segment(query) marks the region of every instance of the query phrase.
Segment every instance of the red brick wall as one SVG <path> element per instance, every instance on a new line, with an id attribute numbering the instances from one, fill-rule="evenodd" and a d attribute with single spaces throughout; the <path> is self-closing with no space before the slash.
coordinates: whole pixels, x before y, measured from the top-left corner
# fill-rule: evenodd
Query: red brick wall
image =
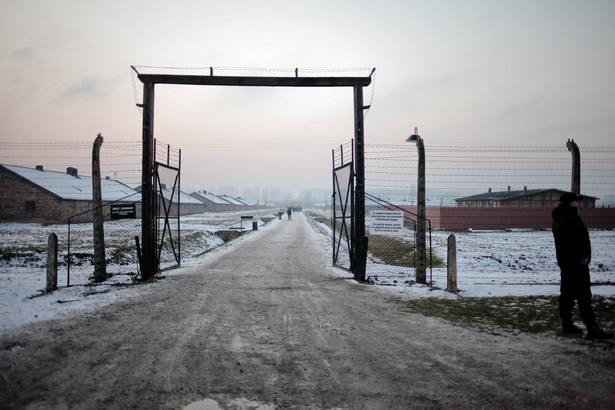
<path id="1" fill-rule="evenodd" d="M 90 211 L 92 207 L 92 201 L 77 201 L 63 200 L 33 184 L 0 166 L 0 221 L 49 223 L 67 223 L 69 217 L 86 211 Z M 92 220 L 92 213 L 88 212 L 82 216 L 73 218 L 71 222 L 88 222 Z M 35 205 L 34 212 L 26 212 L 26 201 L 33 201 Z M 141 218 L 141 204 L 137 202 L 137 218 Z M 110 209 L 105 206 L 105 213 L 109 215 Z"/>
<path id="2" fill-rule="evenodd" d="M 0 220 L 7 221 L 48 222 L 57 222 L 66 223 L 69 216 L 89 208 L 89 201 L 64 201 L 44 190 L 26 181 L 17 175 L 3 168 L 0 168 Z M 34 201 L 34 212 L 26 211 L 26 201 Z"/>
<path id="3" fill-rule="evenodd" d="M 432 229 L 461 230 L 475 229 L 480 230 L 531 229 L 550 229 L 552 220 L 551 215 L 552 208 L 520 208 L 516 207 L 506 208 L 502 207 L 496 208 L 473 208 L 451 207 L 426 207 L 426 217 L 431 220 Z M 615 229 L 615 208 L 581 208 L 581 216 L 588 228 L 605 229 Z M 416 206 L 404 206 L 403 208 L 416 214 Z"/>

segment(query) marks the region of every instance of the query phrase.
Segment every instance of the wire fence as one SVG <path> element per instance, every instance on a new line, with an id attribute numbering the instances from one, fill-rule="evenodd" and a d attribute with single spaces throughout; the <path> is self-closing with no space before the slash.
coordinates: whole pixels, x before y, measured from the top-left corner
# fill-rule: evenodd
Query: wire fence
<path id="1" fill-rule="evenodd" d="M 366 209 L 366 235 L 368 239 L 368 251 L 366 267 L 366 279 L 372 283 L 383 285 L 391 285 L 408 284 L 414 282 L 416 277 L 417 254 L 416 250 L 417 216 L 403 209 L 366 193 L 365 205 Z M 431 226 L 430 221 L 427 220 L 427 266 L 429 275 L 428 282 L 433 284 L 432 275 L 433 266 L 441 266 L 441 261 L 432 253 Z M 383 229 L 380 218 L 383 212 L 397 214 L 399 216 L 394 215 L 395 223 L 402 222 L 397 226 L 393 226 L 389 229 Z"/>
<path id="2" fill-rule="evenodd" d="M 428 206 L 455 206 L 457 198 L 484 193 L 490 190 L 503 192 L 508 190 L 519 191 L 526 189 L 557 189 L 568 192 L 571 188 L 572 156 L 563 142 L 561 146 L 481 145 L 450 143 L 435 143 L 425 140 L 426 174 L 426 193 Z M 417 167 L 418 159 L 416 146 L 412 144 L 366 144 L 365 154 L 366 172 L 366 190 L 379 197 L 398 204 L 414 205 L 417 197 Z M 615 146 L 595 146 L 585 147 L 580 144 L 581 162 L 581 194 L 597 197 L 596 207 L 615 206 Z"/>
<path id="3" fill-rule="evenodd" d="M 141 201 L 130 202 L 130 197 L 140 197 L 139 192 L 120 201 L 110 202 L 103 205 L 104 225 L 104 237 L 106 261 L 106 271 L 109 276 L 126 275 L 135 279 L 139 273 L 139 266 L 137 238 L 141 233 L 141 221 L 140 217 Z M 59 256 L 59 266 L 66 266 L 66 285 L 85 285 L 93 282 L 94 266 L 94 239 L 92 223 L 93 209 L 71 216 L 68 223 L 67 246 L 64 254 Z M 122 215 L 116 215 L 114 207 L 119 205 L 124 208 L 133 208 L 135 213 L 129 212 Z M 62 279 L 59 271 L 59 281 Z"/>

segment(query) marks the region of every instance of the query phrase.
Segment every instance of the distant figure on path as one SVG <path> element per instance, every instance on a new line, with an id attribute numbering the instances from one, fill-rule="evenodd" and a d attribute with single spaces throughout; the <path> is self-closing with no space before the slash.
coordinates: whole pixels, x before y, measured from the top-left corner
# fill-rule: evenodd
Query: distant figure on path
<path id="1" fill-rule="evenodd" d="M 579 201 L 584 198 L 573 193 L 565 193 L 560 198 L 560 205 L 552 210 L 553 221 L 552 226 L 556 250 L 557 262 L 561 271 L 561 282 L 559 302 L 559 311 L 563 327 L 563 333 L 568 334 L 582 334 L 582 330 L 573 324 L 572 316 L 575 300 L 577 301 L 582 319 L 587 329 L 587 339 L 612 339 L 614 334 L 605 332 L 597 326 L 595 315 L 591 306 L 591 298 L 589 264 L 591 260 L 591 245 L 588 231 L 579 214 Z"/>
<path id="2" fill-rule="evenodd" d="M 288 220 L 292 220 L 292 208 L 288 208 L 287 211 Z"/>

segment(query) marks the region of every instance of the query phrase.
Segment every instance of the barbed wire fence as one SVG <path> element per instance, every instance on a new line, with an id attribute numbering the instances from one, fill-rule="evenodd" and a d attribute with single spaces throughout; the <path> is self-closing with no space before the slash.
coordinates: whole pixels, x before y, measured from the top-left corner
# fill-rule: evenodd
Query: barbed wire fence
<path id="1" fill-rule="evenodd" d="M 141 210 L 140 193 L 136 193 L 119 200 L 103 204 L 105 253 L 106 257 L 106 271 L 109 276 L 126 275 L 131 279 L 135 279 L 139 273 L 139 264 L 136 239 L 141 232 L 140 208 Z M 92 221 L 93 217 L 93 209 L 70 216 L 67 226 L 66 249 L 60 248 L 59 265 L 66 268 L 66 275 L 64 279 L 60 268 L 58 274 L 58 282 L 65 280 L 66 286 L 77 285 L 88 285 L 93 283 L 94 263 L 94 246 Z M 135 212 L 127 218 L 115 219 L 112 215 L 112 209 L 113 205 L 134 206 Z"/>
<path id="2" fill-rule="evenodd" d="M 413 283 L 416 275 L 417 258 L 416 245 L 417 223 L 418 215 L 410 212 L 366 192 L 365 204 L 366 208 L 366 235 L 368 239 L 368 253 L 366 267 L 366 278 L 370 283 L 382 285 L 396 285 Z M 373 217 L 381 211 L 399 214 L 402 225 L 384 234 L 373 225 L 377 223 Z M 440 259 L 433 254 L 431 222 L 427 219 L 427 266 L 429 274 L 428 284 L 433 284 L 433 267 L 439 267 L 443 264 Z"/>
<path id="3" fill-rule="evenodd" d="M 425 143 L 426 154 L 426 187 L 427 207 L 454 207 L 458 198 L 494 191 L 534 189 L 557 189 L 568 192 L 571 188 L 572 156 L 565 146 L 543 146 L 433 144 Z M 418 153 L 414 144 L 366 144 L 366 192 L 396 205 L 416 205 L 417 194 Z M 368 268 L 370 279 L 375 283 L 391 285 L 410 284 L 414 278 L 414 242 L 411 223 L 405 222 L 405 232 L 393 236 L 371 235 L 368 220 L 369 252 Z M 597 197 L 596 207 L 615 207 L 615 146 L 595 146 L 591 147 L 581 147 L 581 194 Z M 445 267 L 446 242 L 440 233 L 429 247 L 434 267 Z M 551 244 L 527 243 L 527 255 L 533 255 L 532 249 L 538 246 L 552 248 Z M 535 262 L 537 266 L 544 265 L 544 254 L 535 261 L 526 260 L 529 267 Z M 387 209 L 391 207 L 366 201 L 366 205 L 378 209 Z M 497 270 L 514 269 L 514 263 L 508 267 L 498 264 Z M 525 214 L 527 210 L 514 208 L 509 212 Z M 485 248 L 491 245 L 482 243 Z M 433 285 L 433 278 L 428 281 Z"/>
<path id="4" fill-rule="evenodd" d="M 572 158 L 564 143 L 560 146 L 475 145 L 442 143 L 436 144 L 425 141 L 426 169 L 426 193 L 428 206 L 455 206 L 455 199 L 465 196 L 480 194 L 489 190 L 498 191 L 532 189 L 551 189 L 570 190 L 572 169 Z M 372 194 L 395 203 L 412 205 L 416 203 L 417 165 L 417 150 L 413 144 L 366 144 L 366 190 Z M 615 206 L 615 146 L 598 146 L 586 147 L 580 146 L 581 156 L 581 194 L 597 197 L 596 206 Z"/>
<path id="5" fill-rule="evenodd" d="M 91 175 L 91 169 L 92 141 L 49 141 L 45 142 L 27 141 L 0 141 L 0 163 L 6 164 L 10 162 L 19 165 L 33 168 L 37 165 L 44 165 L 45 170 L 61 172 L 65 172 L 67 167 L 73 167 L 78 169 L 80 175 Z M 139 186 L 141 182 L 141 174 L 142 142 L 138 141 L 105 141 L 100 153 L 101 171 L 101 177 L 120 181 L 131 187 Z"/>
<path id="6" fill-rule="evenodd" d="M 510 185 L 513 190 L 551 188 L 568 191 L 570 187 L 572 164 L 571 154 L 565 146 L 565 141 L 557 146 L 484 144 L 436 143 L 425 140 L 427 193 L 427 206 L 454 206 L 457 198 L 487 192 L 490 188 L 494 191 L 506 191 Z M 366 192 L 398 205 L 414 205 L 416 201 L 417 164 L 418 160 L 416 146 L 412 144 L 369 143 L 377 138 L 368 138 L 366 145 Z M 67 165 L 78 167 L 86 170 L 90 169 L 91 143 L 55 142 L 1 141 L 0 146 L 0 162 L 6 162 L 8 158 L 28 161 L 33 165 L 50 161 L 46 169 L 55 167 L 63 171 Z M 615 146 L 585 146 L 579 144 L 581 155 L 581 194 L 597 197 L 596 206 L 615 207 Z M 121 181 L 130 186 L 138 186 L 140 181 L 141 142 L 129 141 L 106 142 L 101 154 L 102 175 Z M 129 233 L 123 241 L 134 248 L 134 237 L 140 233 L 140 219 L 132 221 L 108 221 L 105 234 L 114 230 Z M 71 236 L 91 236 L 91 224 L 75 224 Z M 123 269 L 127 272 L 135 271 L 137 262 L 130 259 Z M 285 149 L 302 149 L 306 146 L 289 142 Z M 70 245 L 76 254 L 83 247 L 76 242 Z M 92 274 L 84 267 L 83 278 Z M 50 154 L 61 150 L 65 155 Z M 84 239 L 83 249 L 89 248 Z M 72 269 L 83 269 L 75 265 Z"/>

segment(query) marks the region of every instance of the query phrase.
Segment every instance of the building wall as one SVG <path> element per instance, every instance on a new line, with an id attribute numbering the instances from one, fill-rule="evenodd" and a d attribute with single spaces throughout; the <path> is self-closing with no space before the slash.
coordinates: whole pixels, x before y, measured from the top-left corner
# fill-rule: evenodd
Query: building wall
<path id="1" fill-rule="evenodd" d="M 65 201 L 27 181 L 4 168 L 0 168 L 0 220 L 5 221 L 35 222 L 66 223 L 70 215 L 90 209 L 91 205 L 89 201 Z"/>
<path id="2" fill-rule="evenodd" d="M 529 196 L 512 200 L 502 201 L 498 203 L 498 206 L 503 207 L 510 207 L 533 208 L 547 208 L 551 209 L 555 207 L 559 204 L 559 197 L 561 196 L 561 192 L 551 191 L 543 192 Z"/>
<path id="3" fill-rule="evenodd" d="M 189 195 L 200 201 L 205 205 L 204 212 L 214 212 L 227 211 L 234 210 L 234 205 L 229 203 L 223 204 L 216 203 L 206 198 L 195 192 Z"/>
<path id="4" fill-rule="evenodd" d="M 547 191 L 523 198 L 507 201 L 503 201 L 499 202 L 498 206 L 503 207 L 514 207 L 537 208 L 547 208 L 552 209 L 559 205 L 560 201 L 561 192 L 557 191 Z M 587 198 L 582 201 L 582 207 L 587 208 L 591 208 L 595 207 L 595 199 L 591 198 Z"/>
<path id="5" fill-rule="evenodd" d="M 481 230 L 533 229 L 550 229 L 552 221 L 551 214 L 553 208 L 531 208 L 509 207 L 485 208 L 439 207 L 426 207 L 426 218 L 430 220 L 432 229 L 440 229 L 461 231 L 470 229 Z M 615 208 L 581 208 L 581 216 L 587 228 L 602 229 L 615 229 Z M 403 206 L 404 209 L 416 214 L 416 206 Z"/>
<path id="6" fill-rule="evenodd" d="M 13 222 L 60 223 L 67 223 L 69 218 L 78 214 L 85 213 L 80 216 L 73 217 L 70 222 L 92 222 L 92 201 L 82 201 L 64 200 L 35 185 L 15 174 L 5 169 L 0 166 L 0 221 Z M 137 219 L 141 217 L 141 202 L 136 204 Z M 110 219 L 110 208 L 104 207 L 105 219 Z"/>
<path id="7" fill-rule="evenodd" d="M 182 202 L 180 206 L 180 215 L 186 215 L 199 214 L 208 211 L 206 204 L 184 203 Z M 177 203 L 173 202 L 169 211 L 169 215 L 177 215 Z M 159 216 L 164 216 L 164 209 L 160 207 Z M 169 201 L 165 198 L 165 203 L 168 208 Z"/>
<path id="8" fill-rule="evenodd" d="M 549 208 L 551 209 L 559 205 L 559 199 L 563 191 L 552 190 L 550 191 L 546 191 L 511 200 L 501 200 L 497 201 L 491 200 L 461 201 L 457 202 L 457 207 L 478 208 L 505 207 L 504 208 L 516 207 L 527 208 Z M 585 198 L 582 202 L 582 207 L 586 208 L 595 207 L 595 198 Z"/>

